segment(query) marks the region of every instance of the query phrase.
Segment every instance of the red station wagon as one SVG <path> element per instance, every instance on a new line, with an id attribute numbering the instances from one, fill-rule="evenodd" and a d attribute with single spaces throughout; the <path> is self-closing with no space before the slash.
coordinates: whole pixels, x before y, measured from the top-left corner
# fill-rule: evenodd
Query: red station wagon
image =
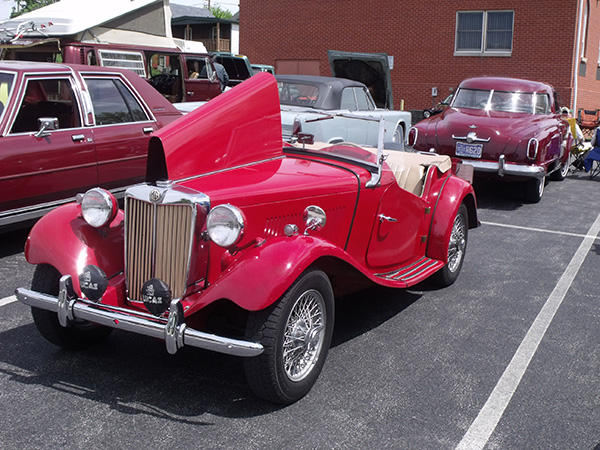
<path id="1" fill-rule="evenodd" d="M 88 66 L 11 61 L 0 61 L 0 193 L 0 227 L 39 217 L 52 208 L 73 200 L 76 194 L 95 186 L 100 186 L 109 189 L 121 188 L 144 180 L 148 142 L 154 132 L 182 115 L 172 105 L 142 78 L 130 71 Z"/>
<path id="2" fill-rule="evenodd" d="M 282 143 L 279 97 L 275 77 L 261 72 L 157 132 L 150 142 L 146 183 L 128 188 L 123 211 L 105 189 L 93 188 L 80 197 L 80 201 L 54 210 L 35 224 L 24 250 L 28 262 L 37 265 L 31 289 L 18 288 L 17 299 L 32 307 L 34 321 L 44 338 L 60 346 L 80 349 L 100 342 L 114 327 L 164 340 L 169 354 L 186 345 L 244 357 L 245 374 L 252 390 L 260 397 L 283 404 L 294 402 L 310 391 L 323 367 L 333 334 L 335 297 L 373 284 L 404 289 L 432 276 L 443 287 L 455 282 L 464 261 L 469 228 L 478 226 L 475 196 L 471 184 L 453 174 L 467 167 L 453 164 L 448 156 L 392 151 L 384 156 L 382 146 L 368 149 L 350 144 L 290 146 Z"/>

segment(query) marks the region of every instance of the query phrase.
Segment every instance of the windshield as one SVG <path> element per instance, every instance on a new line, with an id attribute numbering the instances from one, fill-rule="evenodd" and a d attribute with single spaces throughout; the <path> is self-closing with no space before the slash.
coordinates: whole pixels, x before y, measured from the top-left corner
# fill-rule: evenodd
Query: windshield
<path id="1" fill-rule="evenodd" d="M 296 106 L 315 106 L 319 95 L 319 89 L 312 85 L 288 82 L 278 82 L 278 86 L 280 101 L 281 104 Z"/>
<path id="2" fill-rule="evenodd" d="M 12 93 L 12 88 L 14 83 L 15 75 L 11 73 L 0 72 L 0 122 L 4 114 L 5 107 L 7 107 L 9 102 L 8 101 Z"/>
<path id="3" fill-rule="evenodd" d="M 477 109 L 489 111 L 497 111 L 514 112 L 534 114 L 551 114 L 549 95 L 542 93 L 534 93 L 503 91 L 470 89 L 462 88 L 458 90 L 451 106 L 457 108 L 462 108 Z"/>

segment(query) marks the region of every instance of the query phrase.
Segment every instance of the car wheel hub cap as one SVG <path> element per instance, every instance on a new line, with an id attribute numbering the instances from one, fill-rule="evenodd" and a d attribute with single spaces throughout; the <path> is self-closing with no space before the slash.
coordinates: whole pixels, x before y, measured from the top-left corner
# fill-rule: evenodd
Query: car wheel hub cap
<path id="1" fill-rule="evenodd" d="M 450 239 L 448 254 L 448 268 L 451 272 L 455 272 L 459 267 L 464 255 L 466 247 L 465 230 L 465 225 L 463 217 L 459 215 L 455 219 Z"/>

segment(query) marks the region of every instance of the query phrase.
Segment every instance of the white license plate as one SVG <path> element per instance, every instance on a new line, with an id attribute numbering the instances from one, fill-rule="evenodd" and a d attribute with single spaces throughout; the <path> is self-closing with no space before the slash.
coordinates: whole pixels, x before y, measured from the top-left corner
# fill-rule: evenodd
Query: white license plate
<path id="1" fill-rule="evenodd" d="M 456 142 L 456 150 L 455 152 L 456 156 L 476 158 L 481 158 L 483 148 L 483 144 L 472 144 L 460 142 Z"/>

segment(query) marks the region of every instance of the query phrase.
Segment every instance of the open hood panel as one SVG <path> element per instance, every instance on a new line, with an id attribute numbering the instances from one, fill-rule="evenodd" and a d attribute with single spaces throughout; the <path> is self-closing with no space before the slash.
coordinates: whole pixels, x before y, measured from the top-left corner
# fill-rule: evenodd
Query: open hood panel
<path id="1" fill-rule="evenodd" d="M 393 99 L 389 61 L 389 57 L 387 53 L 359 53 L 328 50 L 328 56 L 332 75 L 336 77 L 349 79 L 362 82 L 368 87 L 376 103 L 379 108 L 393 109 Z"/>
<path id="2" fill-rule="evenodd" d="M 147 172 L 148 181 L 163 179 L 177 180 L 281 156 L 283 147 L 279 98 L 275 77 L 267 73 L 260 73 L 250 78 L 234 88 L 221 94 L 209 102 L 161 129 L 150 139 Z"/>

